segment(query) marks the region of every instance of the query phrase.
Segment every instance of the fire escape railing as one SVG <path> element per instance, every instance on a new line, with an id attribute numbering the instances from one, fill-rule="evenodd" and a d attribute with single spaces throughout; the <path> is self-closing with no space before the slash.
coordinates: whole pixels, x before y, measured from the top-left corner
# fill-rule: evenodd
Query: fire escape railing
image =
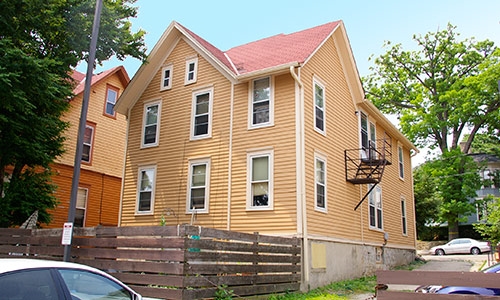
<path id="1" fill-rule="evenodd" d="M 392 165 L 392 139 L 388 136 L 384 136 L 384 139 L 369 142 L 368 148 L 348 149 L 344 151 L 345 161 L 345 171 L 346 181 L 356 184 L 372 184 L 372 186 L 354 209 L 355 211 L 373 189 L 381 181 L 386 165 Z"/>

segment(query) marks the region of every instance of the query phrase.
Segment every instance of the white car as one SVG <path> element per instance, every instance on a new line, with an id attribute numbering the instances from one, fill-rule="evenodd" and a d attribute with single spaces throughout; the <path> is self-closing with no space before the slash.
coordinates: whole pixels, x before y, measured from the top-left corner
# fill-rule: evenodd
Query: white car
<path id="1" fill-rule="evenodd" d="M 79 264 L 65 262 L 34 259 L 12 258 L 0 258 L 0 299 L 46 300 L 82 300 L 99 299 L 103 300 L 107 299 L 120 300 L 143 300 L 140 295 L 115 278 L 97 269 L 87 266 Z"/>
<path id="2" fill-rule="evenodd" d="M 491 251 L 490 242 L 483 242 L 468 238 L 457 238 L 459 239 L 454 239 L 450 241 L 446 244 L 433 247 L 430 249 L 430 253 L 435 255 L 456 254 L 469 254 L 477 255 L 482 253 Z"/>

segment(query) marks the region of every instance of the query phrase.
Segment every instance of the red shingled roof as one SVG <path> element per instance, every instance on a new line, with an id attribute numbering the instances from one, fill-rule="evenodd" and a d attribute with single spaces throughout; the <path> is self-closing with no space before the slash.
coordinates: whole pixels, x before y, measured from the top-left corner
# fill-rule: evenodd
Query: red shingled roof
<path id="1" fill-rule="evenodd" d="M 301 31 L 289 34 L 281 34 L 229 49 L 226 53 L 230 58 L 237 69 L 239 74 L 242 74 L 284 64 L 295 62 L 303 63 L 319 47 L 338 25 L 341 21 L 336 21 Z"/>
<path id="2" fill-rule="evenodd" d="M 91 85 L 93 85 L 110 75 L 116 72 L 121 71 L 124 78 L 122 79 L 126 82 L 124 84 L 128 83 L 130 80 L 123 66 L 118 66 L 100 73 L 93 75 Z M 73 70 L 71 77 L 75 80 L 76 84 L 74 88 L 73 92 L 75 96 L 83 92 L 85 87 L 85 82 L 86 74 Z"/>
<path id="3" fill-rule="evenodd" d="M 179 25 L 201 45 L 222 63 L 238 75 L 295 62 L 302 63 L 307 60 L 322 43 L 332 34 L 334 30 L 340 23 L 340 21 L 336 21 L 308 29 L 290 34 L 280 34 L 232 48 L 224 52 L 220 50 L 180 24 Z"/>

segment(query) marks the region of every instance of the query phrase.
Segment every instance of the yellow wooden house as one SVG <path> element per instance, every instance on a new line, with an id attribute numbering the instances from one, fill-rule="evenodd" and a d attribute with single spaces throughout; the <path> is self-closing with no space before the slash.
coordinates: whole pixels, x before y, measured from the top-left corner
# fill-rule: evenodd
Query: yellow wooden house
<path id="1" fill-rule="evenodd" d="M 417 149 L 372 103 L 366 100 L 343 22 L 336 21 L 294 33 L 277 35 L 222 51 L 174 20 L 166 30 L 150 53 L 147 64 L 142 65 L 121 96 L 114 109 L 128 118 L 126 156 L 119 225 L 126 226 L 191 223 L 197 225 L 227 230 L 285 236 L 299 236 L 303 241 L 302 265 L 303 289 L 312 288 L 337 280 L 362 276 L 378 269 L 408 263 L 414 259 L 416 243 L 414 202 L 412 186 L 411 156 Z"/>
<path id="2" fill-rule="evenodd" d="M 120 196 L 125 148 L 125 138 L 127 122 L 125 116 L 115 113 L 114 108 L 119 97 L 130 80 L 124 66 L 119 66 L 94 75 L 92 78 L 84 140 L 74 226 L 78 227 L 104 225 L 113 226 L 118 225 Z M 70 108 L 62 118 L 71 124 L 64 134 L 66 138 L 64 147 L 66 151 L 56 162 L 52 167 L 56 174 L 52 179 L 53 183 L 57 185 L 56 196 L 59 202 L 58 206 L 51 212 L 53 222 L 43 227 L 62 228 L 64 223 L 67 222 L 74 166 L 76 146 L 85 82 L 85 74 L 74 71 L 71 77 L 75 80 L 74 96 L 70 101 Z"/>

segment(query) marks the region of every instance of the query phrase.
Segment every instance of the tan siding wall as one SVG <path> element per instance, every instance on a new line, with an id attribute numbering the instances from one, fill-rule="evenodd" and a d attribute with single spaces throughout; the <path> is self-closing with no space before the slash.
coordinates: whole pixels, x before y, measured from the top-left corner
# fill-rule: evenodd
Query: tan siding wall
<path id="1" fill-rule="evenodd" d="M 204 158 L 211 158 L 209 214 L 198 213 L 196 225 L 226 229 L 227 212 L 229 120 L 231 83 L 215 69 L 202 57 L 198 57 L 198 74 L 196 83 L 184 87 L 185 60 L 197 53 L 182 39 L 165 62 L 165 64 L 173 63 L 172 90 L 160 91 L 161 67 L 132 110 L 126 163 L 123 202 L 122 225 L 155 225 L 160 223 L 161 214 L 166 214 L 167 210 L 173 210 L 175 215 L 166 216 L 166 224 L 189 223 L 192 215 L 186 213 L 186 202 L 189 159 Z M 193 90 L 213 86 L 212 138 L 190 141 L 192 94 Z M 135 215 L 138 167 L 144 165 L 157 165 L 157 170 L 154 215 Z M 162 100 L 159 147 L 141 149 L 141 134 L 144 103 L 152 100 Z"/>
<path id="2" fill-rule="evenodd" d="M 234 131 L 233 135 L 231 221 L 231 230 L 251 232 L 258 231 L 262 233 L 280 233 L 296 232 L 296 180 L 295 175 L 296 171 L 295 146 L 295 97 L 294 82 L 290 74 L 286 74 L 274 77 L 274 126 L 256 129 L 248 129 L 248 123 L 249 83 L 240 84 L 235 86 Z M 247 153 L 257 150 L 272 149 L 274 153 L 274 209 L 269 211 L 247 211 Z"/>
<path id="3" fill-rule="evenodd" d="M 112 176 L 121 177 L 123 169 L 123 159 L 125 146 L 126 124 L 126 117 L 120 114 L 116 114 L 116 118 L 111 118 L 104 115 L 104 109 L 107 83 L 108 83 L 119 90 L 119 96 L 125 88 L 119 79 L 117 74 L 113 74 L 105 80 L 93 85 L 89 102 L 87 117 L 87 121 L 95 123 L 94 142 L 91 165 L 82 163 L 82 169 L 84 169 L 107 174 Z M 57 162 L 69 165 L 73 165 L 76 148 L 76 144 L 83 97 L 82 93 L 71 101 L 71 108 L 62 119 L 70 122 L 70 126 L 67 130 L 65 134 L 67 138 L 65 145 L 66 153 Z"/>
<path id="4" fill-rule="evenodd" d="M 361 240 L 361 227 L 360 212 L 353 210 L 359 198 L 359 188 L 345 181 L 344 149 L 357 148 L 358 142 L 357 127 L 357 119 L 352 99 L 333 40 L 329 39 L 310 61 L 305 65 L 301 72 L 301 78 L 305 88 L 305 122 L 306 144 L 306 190 L 309 234 L 313 234 L 339 238 Z M 315 194 L 314 158 L 315 152 L 325 155 L 327 159 L 327 214 L 315 210 Z M 322 135 L 314 130 L 314 121 L 313 78 L 319 79 L 325 86 L 325 104 L 326 134 Z"/>
<path id="5" fill-rule="evenodd" d="M 382 181 L 383 221 L 384 231 L 369 229 L 368 199 L 354 212 L 355 207 L 367 191 L 367 185 L 353 185 L 345 180 L 344 150 L 359 148 L 359 122 L 353 100 L 351 96 L 333 40 L 329 39 L 308 63 L 301 69 L 301 79 L 305 87 L 305 122 L 306 144 L 306 190 L 308 218 L 308 229 L 310 234 L 315 235 L 354 240 L 378 244 L 383 243 L 383 232 L 389 233 L 389 244 L 402 245 L 410 247 L 414 246 L 414 219 L 411 172 L 409 150 L 405 148 L 405 181 L 399 179 L 397 161 L 397 141 L 393 140 L 393 165 L 386 167 Z M 320 212 L 315 210 L 314 185 L 314 153 L 319 153 L 327 157 L 327 213 Z M 313 78 L 319 79 L 325 86 L 326 135 L 314 131 Z M 405 196 L 407 208 L 407 218 L 408 236 L 402 236 L 401 219 L 401 196 Z M 385 131 L 383 127 L 377 126 L 377 139 L 382 138 Z"/>

